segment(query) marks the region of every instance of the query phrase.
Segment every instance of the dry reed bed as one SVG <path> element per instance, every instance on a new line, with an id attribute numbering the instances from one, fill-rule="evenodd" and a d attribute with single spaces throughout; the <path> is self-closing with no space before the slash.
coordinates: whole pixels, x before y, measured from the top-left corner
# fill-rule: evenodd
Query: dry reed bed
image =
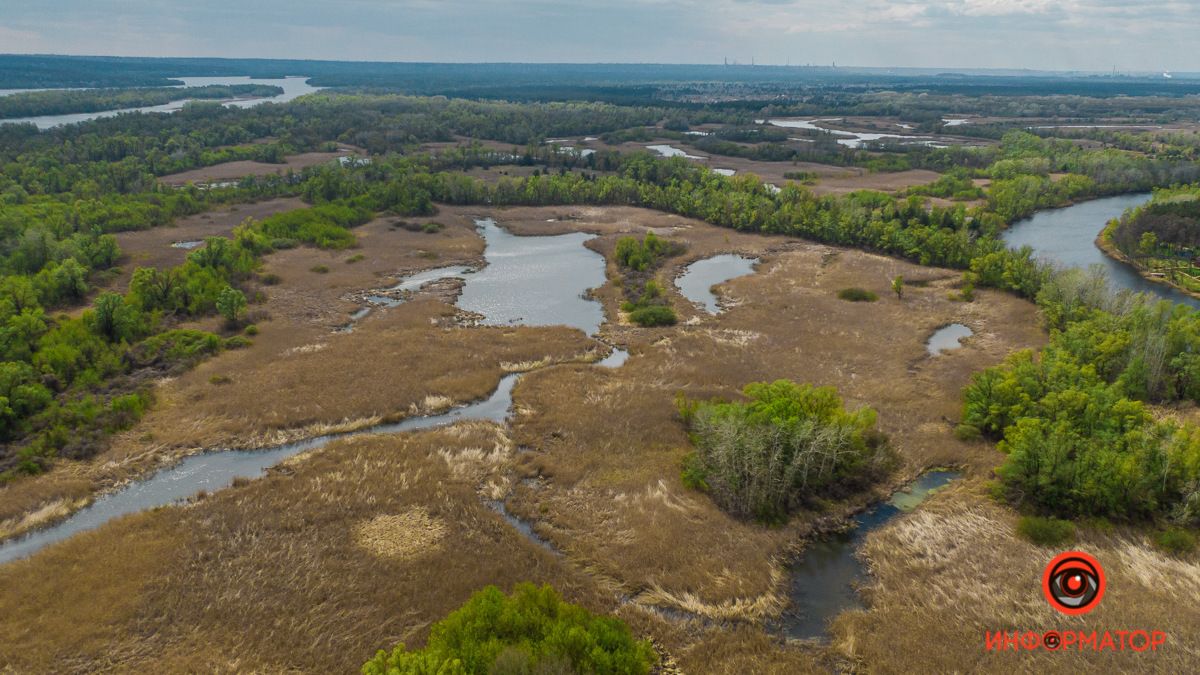
<path id="1" fill-rule="evenodd" d="M 252 348 L 227 352 L 174 379 L 162 381 L 156 389 L 158 404 L 136 428 L 115 438 L 112 448 L 88 462 L 59 462 L 49 473 L 0 487 L 0 536 L 11 536 L 55 519 L 87 502 L 95 494 L 184 456 L 213 446 L 258 447 L 334 431 L 356 430 L 377 422 L 428 411 L 432 402 L 440 406 L 483 398 L 493 390 L 502 374 L 524 364 L 589 358 L 597 343 L 566 328 L 459 328 L 454 309 L 428 299 L 366 317 L 352 334 L 333 334 L 330 329 L 345 322 L 355 305 L 343 299 L 351 291 L 377 287 L 403 274 L 445 264 L 474 262 L 484 248 L 470 218 L 450 213 L 439 219 L 447 225 L 440 233 L 427 234 L 391 227 L 391 219 L 379 219 L 356 229 L 364 260 L 347 264 L 356 251 L 331 252 L 302 247 L 269 255 L 263 272 L 280 275 L 281 285 L 266 287 L 268 320 L 261 321 Z M 232 221 L 230 214 L 290 204 L 288 199 L 214 213 L 214 218 Z M 169 228 L 160 228 L 142 242 L 153 251 L 167 246 Z M 320 275 L 310 269 L 322 263 L 331 271 Z M 216 329 L 215 320 L 200 327 Z"/>
<path id="2" fill-rule="evenodd" d="M 995 463 L 994 451 L 983 444 L 962 444 L 950 431 L 959 413 L 961 389 L 974 371 L 997 362 L 1012 349 L 1039 344 L 1042 338 L 1032 306 L 1005 295 L 984 292 L 975 304 L 949 301 L 951 274 L 868 254 L 757 237 L 749 239 L 685 221 L 671 234 L 689 240 L 689 252 L 660 271 L 678 309 L 695 319 L 675 328 L 624 332 L 633 356 L 621 370 L 559 368 L 526 376 L 515 391 L 523 413 L 513 422 L 516 442 L 532 451 L 521 457 L 524 473 L 542 480 L 516 486 L 509 507 L 538 523 L 539 531 L 571 556 L 620 584 L 624 591 L 647 603 L 718 619 L 759 620 L 777 614 L 783 603 L 780 565 L 800 536 L 840 510 L 802 516 L 785 528 L 766 528 L 727 517 L 702 495 L 683 488 L 678 466 L 689 445 L 673 406 L 676 392 L 693 397 L 732 396 L 747 382 L 784 378 L 838 387 L 851 406 L 873 405 L 905 463 L 898 482 L 929 466 L 953 463 L 984 472 Z M 668 282 L 682 263 L 724 248 L 762 256 L 759 274 L 734 280 L 719 289 L 732 307 L 716 318 L 689 307 Z M 978 332 L 969 347 L 950 355 L 928 359 L 923 342 L 935 328 L 953 321 L 969 324 Z M 854 305 L 835 298 L 837 289 L 861 285 L 881 295 L 878 303 Z M 902 301 L 887 294 L 891 277 L 935 279 L 927 288 L 910 287 Z M 583 211 L 571 227 L 594 227 Z M 607 234 L 598 242 L 609 245 L 615 235 Z"/>
<path id="3" fill-rule="evenodd" d="M 268 477 L 219 493 L 185 509 L 166 509 L 126 518 L 0 569 L 0 587 L 23 589 L 0 598 L 0 657 L 19 670 L 186 670 L 331 672 L 352 669 L 377 648 L 401 640 L 418 645 L 430 625 L 485 583 L 551 582 L 574 601 L 622 616 L 638 633 L 659 639 L 689 672 L 810 672 L 857 664 L 885 670 L 889 655 L 853 650 L 782 645 L 759 627 L 669 621 L 651 607 L 680 610 L 718 621 L 763 620 L 781 608 L 782 562 L 804 534 L 845 514 L 847 504 L 802 516 L 785 528 L 766 528 L 730 518 L 679 482 L 679 464 L 688 444 L 673 407 L 674 395 L 731 396 L 747 382 L 783 377 L 839 387 L 850 406 L 872 404 L 905 463 L 897 482 L 930 465 L 955 463 L 980 476 L 998 461 L 991 447 L 956 441 L 949 422 L 958 416 L 960 391 L 972 372 L 1000 360 L 1009 350 L 1042 342 L 1032 305 L 984 291 L 972 305 L 947 300 L 952 274 L 852 251 L 729 232 L 695 222 L 637 210 L 572 210 L 573 223 L 545 223 L 557 209 L 529 210 L 513 229 L 588 229 L 603 235 L 591 245 L 607 253 L 621 233 L 654 229 L 688 239 L 688 253 L 659 272 L 687 325 L 649 330 L 605 325 L 605 336 L 630 348 L 631 359 L 616 371 L 569 363 L 527 374 L 514 389 L 516 416 L 510 433 L 490 423 L 465 424 L 420 434 L 343 440 L 287 463 Z M 289 309 L 294 334 L 259 336 L 271 350 L 230 353 L 165 386 L 174 395 L 137 430 L 159 444 L 376 415 L 380 403 L 420 406 L 432 395 L 461 400 L 485 395 L 514 363 L 571 361 L 596 346 L 574 330 L 517 328 L 456 328 L 451 307 L 424 300 L 369 318 L 353 334 L 329 336 Z M 760 273 L 732 281 L 720 290 L 732 308 L 716 318 L 700 312 L 679 297 L 670 281 L 684 261 L 728 249 L 763 257 Z M 924 341 L 936 327 L 957 320 L 977 330 L 966 349 L 937 359 L 926 359 Z M 565 555 L 556 557 L 523 537 L 481 503 L 480 497 L 502 498 Z M 887 294 L 891 277 L 936 279 L 928 288 L 910 288 L 902 302 Z M 851 304 L 835 297 L 846 286 L 863 286 L 881 295 L 877 304 Z M 382 522 L 368 539 L 406 550 L 403 556 L 380 556 L 363 546 L 363 527 Z M 118 599 L 107 606 L 77 602 L 99 582 Z M 451 228 L 468 228 L 470 213 L 445 210 Z M 611 313 L 621 290 L 608 285 L 597 293 Z M 144 448 L 108 457 L 109 462 L 132 461 Z M 212 374 L 231 374 L 231 385 L 209 385 Z M 307 281 L 312 297 L 328 297 L 317 282 Z M 418 553 L 403 544 L 414 537 L 427 543 Z M 934 670 L 955 668 L 948 656 Z M 296 257 L 292 270 L 312 261 Z"/>
<path id="4" fill-rule="evenodd" d="M 1078 549 L 1094 554 L 1106 570 L 1108 589 L 1099 607 L 1083 617 L 1066 617 L 1055 610 L 1045 601 L 1040 587 L 1043 568 L 1060 549 L 1035 546 L 1015 536 L 1016 516 L 1008 509 L 989 501 L 983 481 L 973 480 L 935 495 L 921 509 L 870 535 L 863 550 L 874 576 L 866 591 L 871 611 L 846 613 L 834 625 L 834 648 L 843 656 L 879 673 L 930 672 L 1115 672 L 1193 672 L 1200 657 L 1200 613 L 1192 600 L 1200 595 L 1200 568 L 1194 554 L 1184 561 L 1154 550 L 1139 532 L 1118 528 L 1109 532 L 1082 527 L 1078 541 L 1062 550 Z M 1164 630 L 1170 638 L 1157 653 L 1073 651 L 1069 653 L 1027 652 L 989 652 L 984 649 L 984 636 L 987 631 Z"/>

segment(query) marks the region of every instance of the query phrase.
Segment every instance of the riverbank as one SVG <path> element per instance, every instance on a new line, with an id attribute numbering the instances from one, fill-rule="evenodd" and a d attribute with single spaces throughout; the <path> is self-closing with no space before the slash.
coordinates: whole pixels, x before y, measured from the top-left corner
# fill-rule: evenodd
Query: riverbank
<path id="1" fill-rule="evenodd" d="M 1094 241 L 1095 246 L 1108 257 L 1129 267 L 1142 278 L 1149 282 L 1166 286 L 1174 289 L 1192 298 L 1200 299 L 1200 292 L 1181 286 L 1173 282 L 1165 275 L 1157 276 L 1120 250 L 1112 241 L 1112 232 L 1118 221 L 1111 221 L 1100 233 Z"/>

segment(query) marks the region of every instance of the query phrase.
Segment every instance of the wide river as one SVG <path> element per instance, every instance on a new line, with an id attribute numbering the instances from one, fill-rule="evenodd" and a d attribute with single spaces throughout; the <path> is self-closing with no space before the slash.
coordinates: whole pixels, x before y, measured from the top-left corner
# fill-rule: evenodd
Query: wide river
<path id="1" fill-rule="evenodd" d="M 1127 209 L 1141 205 L 1150 199 L 1150 193 L 1138 193 L 1094 200 L 1059 209 L 1040 212 L 1029 218 L 1015 223 L 1004 232 L 1003 239 L 1012 247 L 1031 246 L 1038 258 L 1066 267 L 1084 268 L 1097 264 L 1103 267 L 1114 287 L 1153 294 L 1164 299 L 1200 308 L 1200 301 L 1166 285 L 1151 282 L 1142 277 L 1129 265 L 1108 257 L 1095 244 L 1095 240 L 1108 221 L 1121 216 Z"/>
<path id="2" fill-rule="evenodd" d="M 253 79 L 247 76 L 229 76 L 227 77 L 187 77 L 173 78 L 184 82 L 183 87 L 196 87 L 214 85 L 258 84 L 278 86 L 284 90 L 283 94 L 271 97 L 249 98 L 230 101 L 226 105 L 241 107 L 251 107 L 266 102 L 281 103 L 290 101 L 300 96 L 320 90 L 309 85 L 306 77 L 291 77 L 272 79 Z M 34 123 L 40 130 L 97 119 L 115 116 L 124 113 L 172 113 L 181 109 L 190 101 L 185 99 L 161 105 L 95 112 L 36 116 L 20 118 L 0 119 L 0 124 L 15 123 Z M 3 90 L 9 94 L 20 93 L 21 90 Z"/>

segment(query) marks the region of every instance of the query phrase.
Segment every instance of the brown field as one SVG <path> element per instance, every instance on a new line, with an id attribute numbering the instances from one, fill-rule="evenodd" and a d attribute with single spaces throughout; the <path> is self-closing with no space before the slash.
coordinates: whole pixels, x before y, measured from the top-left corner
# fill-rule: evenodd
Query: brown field
<path id="1" fill-rule="evenodd" d="M 336 152 L 311 152 L 287 156 L 282 164 L 275 164 L 246 160 L 228 162 L 159 177 L 159 181 L 165 185 L 182 186 L 191 183 L 206 183 L 236 180 L 249 176 L 266 176 L 296 171 L 333 161 L 340 157 L 349 155 L 354 149 L 347 146 L 341 148 Z"/>
<path id="2" fill-rule="evenodd" d="M 0 492 L 1 519 L 87 495 L 90 489 L 190 449 L 235 441 L 253 444 L 479 398 L 519 362 L 557 363 L 526 374 L 514 390 L 514 416 L 509 427 L 479 421 L 417 434 L 354 437 L 290 460 L 267 476 L 180 506 L 128 517 L 1 568 L 0 661 L 16 672 L 95 671 L 339 672 L 353 670 L 381 646 L 422 643 L 431 625 L 486 583 L 549 582 L 571 600 L 627 619 L 638 635 L 652 637 L 689 673 L 1056 671 L 1150 668 L 1182 673 L 1195 658 L 1199 615 L 1188 605 L 1173 615 L 1160 611 L 1171 600 L 1200 594 L 1200 575 L 1193 564 L 1162 557 L 1131 533 L 1084 533 L 1082 543 L 1110 561 L 1111 598 L 1098 611 L 1114 628 L 1152 623 L 1177 637 L 1174 653 L 1163 661 L 1084 655 L 988 658 L 981 645 L 983 629 L 1060 626 L 1029 579 L 1050 555 L 1013 537 L 1014 512 L 991 502 L 982 486 L 1001 458 L 989 444 L 960 442 L 952 433 L 969 376 L 1015 349 L 1045 342 L 1034 306 L 1004 294 L 981 290 L 972 304 L 947 299 L 960 274 L 851 250 L 719 229 L 694 220 L 633 208 L 549 207 L 493 210 L 445 208 L 436 218 L 448 226 L 435 236 L 394 229 L 383 218 L 361 228 L 358 251 L 291 250 L 270 256 L 266 267 L 284 279 L 261 308 L 271 314 L 252 348 L 227 353 L 160 387 L 160 405 L 93 466 L 66 467 Z M 730 397 L 748 382 L 781 378 L 837 387 L 850 407 L 872 405 L 902 464 L 882 493 L 929 467 L 957 465 L 968 479 L 870 537 L 865 552 L 876 575 L 868 590 L 869 610 L 844 614 L 834 623 L 831 643 L 785 643 L 762 628 L 783 607 L 784 564 L 811 532 L 834 525 L 869 494 L 772 528 L 733 519 L 680 483 L 679 464 L 689 445 L 673 407 L 674 395 Z M 367 316 L 350 335 L 328 332 L 351 306 L 350 293 L 384 285 L 400 271 L 475 260 L 483 249 L 469 222 L 472 215 L 491 215 L 518 235 L 586 230 L 600 235 L 588 245 L 607 255 L 621 233 L 653 231 L 686 242 L 688 249 L 657 272 L 682 320 L 675 328 L 640 329 L 621 322 L 615 267 L 596 296 L 607 308 L 602 337 L 630 349 L 630 361 L 614 371 L 577 362 L 596 356 L 597 342 L 566 328 L 481 328 L 460 326 L 455 309 L 431 297 Z M 671 281 L 686 263 L 720 251 L 759 257 L 757 273 L 719 286 L 724 312 L 713 317 L 678 295 Z M 957 320 L 976 331 L 960 350 L 930 358 L 923 343 L 935 328 Z M 481 500 L 500 499 L 558 551 L 554 554 L 519 534 Z M 835 292 L 852 285 L 877 292 L 878 303 L 844 303 Z M 910 282 L 901 301 L 888 288 L 897 273 Z M 229 385 L 210 385 L 213 374 L 231 377 Z"/>

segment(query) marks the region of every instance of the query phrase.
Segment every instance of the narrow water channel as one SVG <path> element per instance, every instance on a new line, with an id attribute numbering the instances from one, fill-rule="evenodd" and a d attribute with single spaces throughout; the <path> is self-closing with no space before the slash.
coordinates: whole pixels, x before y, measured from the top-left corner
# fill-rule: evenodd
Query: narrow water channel
<path id="1" fill-rule="evenodd" d="M 790 569 L 790 605 L 782 617 L 779 627 L 788 638 L 809 639 L 824 637 L 829 621 L 844 610 L 863 607 L 856 588 L 867 579 L 867 572 L 857 552 L 867 534 L 887 523 L 896 516 L 914 509 L 935 491 L 961 476 L 958 472 L 934 471 L 924 474 L 886 502 L 872 507 L 855 517 L 850 528 L 845 532 L 811 543 Z"/>
<path id="2" fill-rule="evenodd" d="M 486 241 L 486 267 L 476 273 L 464 267 L 442 268 L 412 276 L 395 286 L 408 291 L 435 279 L 460 275 L 468 281 L 458 305 L 484 315 L 486 324 L 571 325 L 594 335 L 604 318 L 601 304 L 584 296 L 587 289 L 604 284 L 604 257 L 582 246 L 592 235 L 576 234 L 546 237 L 515 237 L 489 219 L 477 221 Z M 410 418 L 349 433 L 323 436 L 262 450 L 223 449 L 195 455 L 99 499 L 57 524 L 0 544 L 0 563 L 28 556 L 45 546 L 99 526 L 113 518 L 177 502 L 203 491 L 217 491 L 230 485 L 236 478 L 258 478 L 269 468 L 294 455 L 324 446 L 334 439 L 370 434 L 394 434 L 442 426 L 466 420 L 505 421 L 512 403 L 512 390 L 520 374 L 503 376 L 496 390 L 486 399 L 438 415 Z M 620 367 L 629 356 L 625 350 L 616 348 L 596 365 L 607 368 Z"/>

